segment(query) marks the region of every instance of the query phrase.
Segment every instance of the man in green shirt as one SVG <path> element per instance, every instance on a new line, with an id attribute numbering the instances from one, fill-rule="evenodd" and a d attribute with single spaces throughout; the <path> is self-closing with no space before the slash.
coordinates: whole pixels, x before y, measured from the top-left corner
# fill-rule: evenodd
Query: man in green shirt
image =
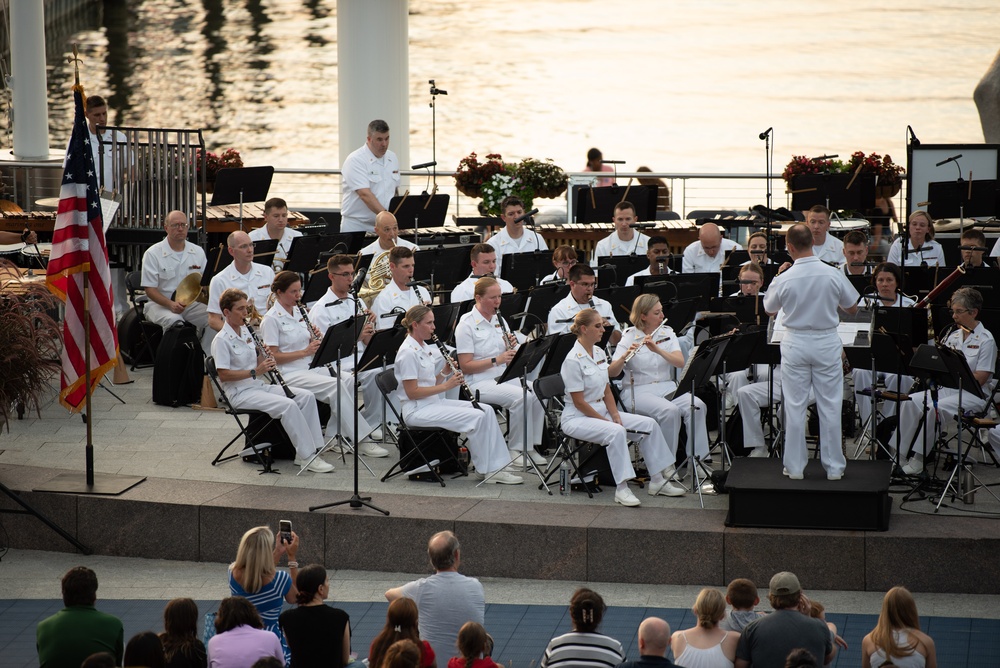
<path id="1" fill-rule="evenodd" d="M 117 666 L 122 664 L 124 649 L 124 631 L 122 622 L 115 616 L 98 611 L 94 606 L 98 584 L 96 574 L 91 569 L 81 566 L 70 569 L 62 579 L 62 594 L 65 608 L 39 623 L 36 632 L 36 644 L 40 668 L 78 668 L 89 655 L 99 652 L 110 652 L 116 658 Z"/>

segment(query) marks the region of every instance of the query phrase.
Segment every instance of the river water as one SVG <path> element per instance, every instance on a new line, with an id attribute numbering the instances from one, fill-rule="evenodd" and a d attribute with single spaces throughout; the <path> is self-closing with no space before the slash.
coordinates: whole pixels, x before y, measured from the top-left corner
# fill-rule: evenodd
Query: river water
<path id="1" fill-rule="evenodd" d="M 886 152 L 905 162 L 905 127 L 910 124 L 924 143 L 982 142 L 983 135 L 971 92 L 1000 49 L 1000 2 L 982 0 L 838 1 L 791 0 L 520 0 L 486 1 L 410 0 L 410 155 L 414 162 L 430 159 L 431 125 L 427 80 L 433 78 L 449 95 L 438 99 L 437 154 L 441 169 L 453 169 L 469 151 L 502 153 L 505 158 L 551 158 L 566 169 L 582 169 L 588 147 L 599 146 L 607 158 L 627 160 L 626 170 L 645 163 L 658 171 L 764 172 L 764 145 L 757 134 L 773 125 L 777 171 L 795 154 Z M 72 118 L 71 67 L 62 59 L 74 41 L 81 45 L 85 88 L 110 97 L 112 124 L 204 128 L 210 148 L 237 147 L 248 163 L 287 167 L 338 167 L 337 23 L 336 0 L 111 0 L 93 5 L 48 33 L 51 145 L 64 146 Z"/>

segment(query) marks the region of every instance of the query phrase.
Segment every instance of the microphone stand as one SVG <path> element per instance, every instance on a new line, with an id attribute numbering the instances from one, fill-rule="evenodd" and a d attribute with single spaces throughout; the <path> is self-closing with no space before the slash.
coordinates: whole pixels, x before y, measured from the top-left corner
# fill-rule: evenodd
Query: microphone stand
<path id="1" fill-rule="evenodd" d="M 766 240 L 769 256 L 777 253 L 776 242 L 772 235 L 772 182 L 773 160 L 773 152 L 770 140 L 774 128 L 770 128 L 758 138 L 765 140 L 765 160 L 766 182 L 766 205 L 765 224 Z"/>

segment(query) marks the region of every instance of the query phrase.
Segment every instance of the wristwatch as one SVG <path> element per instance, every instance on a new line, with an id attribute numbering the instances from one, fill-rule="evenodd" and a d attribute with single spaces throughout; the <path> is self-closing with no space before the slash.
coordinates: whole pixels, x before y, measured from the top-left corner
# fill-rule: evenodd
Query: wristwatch
<path id="1" fill-rule="evenodd" d="M 491 360 L 492 366 L 497 366 L 497 359 L 496 357 L 492 357 Z"/>
<path id="2" fill-rule="evenodd" d="M 250 372 L 250 378 L 254 380 L 256 379 L 257 375 L 256 369 L 251 369 Z"/>

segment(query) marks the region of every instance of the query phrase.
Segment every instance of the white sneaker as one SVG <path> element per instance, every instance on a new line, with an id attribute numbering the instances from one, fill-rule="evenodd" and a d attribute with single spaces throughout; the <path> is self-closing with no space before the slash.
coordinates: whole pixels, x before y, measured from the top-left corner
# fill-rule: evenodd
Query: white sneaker
<path id="1" fill-rule="evenodd" d="M 382 441 L 384 437 L 381 427 L 377 427 L 365 438 L 373 441 Z"/>
<path id="2" fill-rule="evenodd" d="M 376 458 L 383 458 L 389 456 L 389 451 L 382 447 L 373 443 L 365 441 L 360 444 L 359 449 L 359 454 L 365 456 Z"/>
<path id="3" fill-rule="evenodd" d="M 650 482 L 647 489 L 647 493 L 651 496 L 661 495 L 674 497 L 683 496 L 686 494 L 686 489 L 667 480 L 664 481 L 658 484 Z"/>
<path id="4" fill-rule="evenodd" d="M 906 475 L 920 475 L 924 469 L 924 462 L 914 457 L 907 461 L 905 465 L 903 465 L 902 470 Z"/>
<path id="5" fill-rule="evenodd" d="M 335 468 L 334 466 L 320 457 L 317 457 L 306 467 L 308 459 L 302 458 L 295 458 L 293 463 L 297 466 L 311 472 L 321 473 L 332 472 Z"/>
<path id="6" fill-rule="evenodd" d="M 547 464 L 547 459 L 532 448 L 528 452 L 529 459 L 537 466 L 543 466 Z M 509 450 L 510 457 L 513 459 L 512 464 L 516 466 L 523 466 L 524 464 L 522 453 L 515 450 Z"/>
<path id="7" fill-rule="evenodd" d="M 616 490 L 614 498 L 615 502 L 627 507 L 637 507 L 642 504 L 629 488 L 626 488 L 620 491 Z"/>
<path id="8" fill-rule="evenodd" d="M 750 453 L 749 457 L 754 458 L 765 458 L 769 456 L 768 450 L 766 446 L 761 446 L 759 447 L 754 447 Z"/>
<path id="9" fill-rule="evenodd" d="M 804 474 L 800 473 L 801 474 L 793 474 L 789 472 L 787 468 L 783 468 L 782 474 L 792 480 L 801 480 L 804 478 Z"/>
<path id="10" fill-rule="evenodd" d="M 523 483 L 523 478 L 506 471 L 500 471 L 493 474 L 489 474 L 483 475 L 483 478 L 487 484 L 491 483 L 500 484 L 515 485 Z"/>

